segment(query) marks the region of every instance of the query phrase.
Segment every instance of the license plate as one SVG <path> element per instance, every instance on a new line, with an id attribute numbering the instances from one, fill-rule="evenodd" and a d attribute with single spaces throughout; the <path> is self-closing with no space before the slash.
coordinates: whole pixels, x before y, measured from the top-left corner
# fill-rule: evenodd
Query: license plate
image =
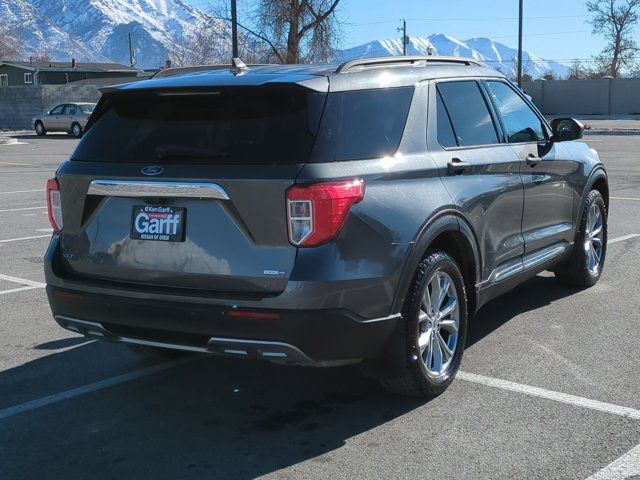
<path id="1" fill-rule="evenodd" d="M 184 233 L 186 214 L 186 209 L 184 208 L 165 206 L 146 206 L 133 206 L 131 233 L 131 239 L 172 242 L 180 242 L 184 241 Z"/>

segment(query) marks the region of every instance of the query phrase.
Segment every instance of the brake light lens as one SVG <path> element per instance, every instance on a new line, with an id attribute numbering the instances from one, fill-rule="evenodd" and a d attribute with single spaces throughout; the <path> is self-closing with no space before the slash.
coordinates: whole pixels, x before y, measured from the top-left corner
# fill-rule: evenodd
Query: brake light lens
<path id="1" fill-rule="evenodd" d="M 46 186 L 46 191 L 48 214 L 49 220 L 52 227 L 55 231 L 59 231 L 63 229 L 63 224 L 60 192 L 59 185 L 56 179 L 48 179 Z"/>
<path id="2" fill-rule="evenodd" d="M 287 216 L 290 242 L 299 247 L 313 247 L 327 242 L 336 237 L 344 225 L 352 206 L 364 199 L 365 189 L 365 182 L 361 179 L 336 182 L 328 182 L 305 185 L 296 185 L 287 190 Z"/>

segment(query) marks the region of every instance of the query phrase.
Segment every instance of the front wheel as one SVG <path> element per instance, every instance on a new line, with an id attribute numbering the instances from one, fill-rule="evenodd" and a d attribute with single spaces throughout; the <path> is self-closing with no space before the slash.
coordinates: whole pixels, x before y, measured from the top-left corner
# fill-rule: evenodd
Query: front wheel
<path id="1" fill-rule="evenodd" d="M 591 287 L 597 283 L 603 271 L 607 247 L 607 213 L 606 206 L 600 192 L 592 189 L 587 198 L 583 207 L 579 232 L 574 247 L 574 251 L 568 261 L 558 267 L 554 272 L 557 279 L 564 284 L 584 288 Z"/>
<path id="2" fill-rule="evenodd" d="M 434 397 L 444 392 L 453 380 L 462 360 L 465 344 L 467 324 L 467 302 L 462 273 L 454 259 L 442 250 L 430 250 L 420 264 L 414 276 L 413 284 L 405 301 L 402 314 L 405 325 L 406 352 L 408 356 L 407 365 L 402 374 L 394 378 L 380 380 L 382 385 L 390 391 L 403 395 L 426 397 Z"/>

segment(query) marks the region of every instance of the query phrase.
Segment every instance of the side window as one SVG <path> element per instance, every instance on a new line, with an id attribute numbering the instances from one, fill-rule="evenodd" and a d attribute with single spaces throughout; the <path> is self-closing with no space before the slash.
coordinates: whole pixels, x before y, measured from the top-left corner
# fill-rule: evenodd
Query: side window
<path id="1" fill-rule="evenodd" d="M 74 105 L 66 105 L 64 113 L 66 115 L 75 115 L 77 112 L 77 107 Z"/>
<path id="2" fill-rule="evenodd" d="M 479 86 L 476 81 L 440 82 L 437 87 L 450 116 L 458 145 L 463 146 L 490 145 L 499 143 L 497 131 Z"/>
<path id="3" fill-rule="evenodd" d="M 445 148 L 454 147 L 458 146 L 449 115 L 443 102 L 440 93 L 436 91 L 437 103 L 437 135 L 440 145 Z"/>
<path id="4" fill-rule="evenodd" d="M 545 140 L 545 135 L 541 120 L 519 95 L 514 91 L 512 87 L 503 82 L 491 81 L 486 84 L 503 121 L 509 143 L 535 142 Z"/>
<path id="5" fill-rule="evenodd" d="M 402 138 L 413 96 L 414 87 L 395 88 L 339 92 L 329 93 L 314 151 L 314 158 L 316 162 L 343 161 L 378 158 L 395 154 Z"/>
<path id="6" fill-rule="evenodd" d="M 50 112 L 51 115 L 58 115 L 62 114 L 64 106 L 65 105 L 60 105 L 58 106 L 57 106 L 53 109 Z"/>

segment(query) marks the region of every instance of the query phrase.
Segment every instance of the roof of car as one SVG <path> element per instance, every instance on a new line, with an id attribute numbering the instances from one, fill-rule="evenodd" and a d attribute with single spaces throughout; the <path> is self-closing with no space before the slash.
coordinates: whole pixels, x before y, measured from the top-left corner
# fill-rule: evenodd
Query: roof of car
<path id="1" fill-rule="evenodd" d="M 317 91 L 327 91 L 331 83 L 331 91 L 339 91 L 389 87 L 410 86 L 421 80 L 456 77 L 503 77 L 501 73 L 484 65 L 477 60 L 458 57 L 403 57 L 399 56 L 358 59 L 340 63 L 277 65 L 251 65 L 240 68 L 230 65 L 217 65 L 168 69 L 160 72 L 151 79 L 103 89 L 103 92 L 116 91 L 143 90 L 204 89 L 211 87 L 232 87 L 286 84 L 296 84 Z"/>

